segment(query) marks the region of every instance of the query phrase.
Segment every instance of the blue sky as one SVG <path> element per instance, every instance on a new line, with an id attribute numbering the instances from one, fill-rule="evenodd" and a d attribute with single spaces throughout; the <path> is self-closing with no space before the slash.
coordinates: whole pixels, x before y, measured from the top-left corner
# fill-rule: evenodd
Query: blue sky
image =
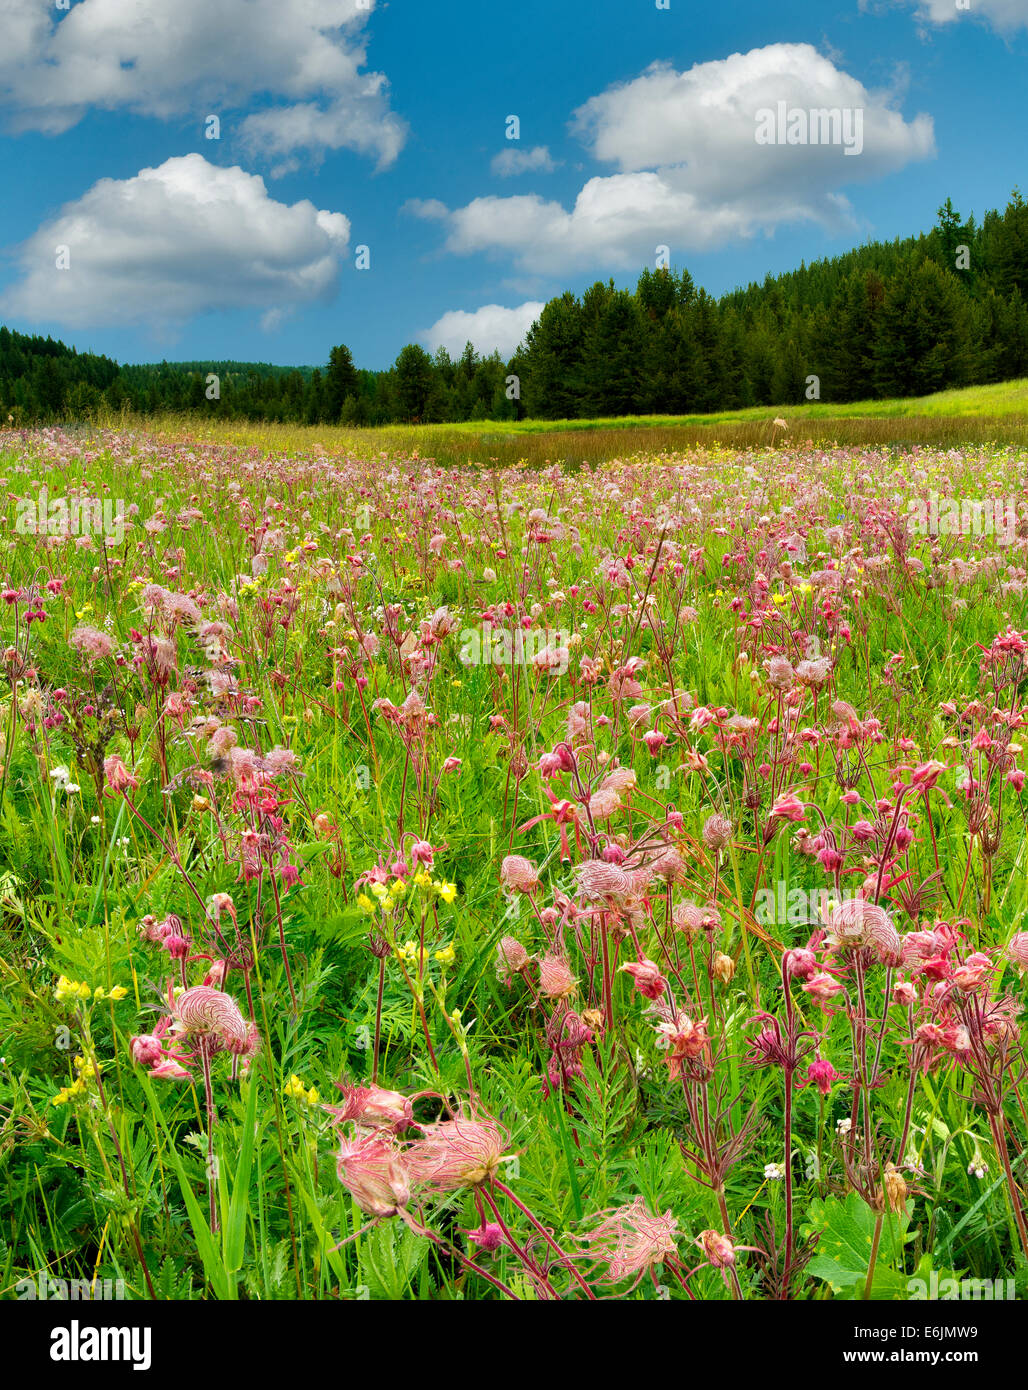
<path id="1" fill-rule="evenodd" d="M 406 341 L 510 350 L 547 297 L 609 278 L 630 287 L 661 246 L 712 293 L 875 239 L 924 231 L 947 195 L 964 214 L 1002 206 L 1023 175 L 1028 0 L 855 0 L 739 0 L 713 6 L 682 0 L 524 0 L 64 0 L 0 0 L 0 180 L 0 319 L 21 331 L 44 332 L 124 361 L 204 358 L 323 363 L 333 343 L 347 342 L 360 366 L 386 367 Z M 862 147 L 850 157 L 840 145 L 759 146 L 754 119 L 782 100 L 790 112 L 818 107 L 862 112 Z M 208 115 L 219 117 L 220 139 L 204 138 Z M 506 139 L 508 116 L 520 118 L 520 140 Z M 355 268 L 361 245 L 371 268 Z"/>

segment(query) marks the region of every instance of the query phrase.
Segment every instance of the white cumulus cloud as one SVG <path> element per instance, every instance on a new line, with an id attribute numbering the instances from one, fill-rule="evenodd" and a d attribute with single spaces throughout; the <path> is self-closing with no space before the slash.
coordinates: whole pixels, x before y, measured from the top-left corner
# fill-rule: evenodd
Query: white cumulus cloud
<path id="1" fill-rule="evenodd" d="M 852 183 L 881 177 L 935 153 L 933 119 L 923 114 L 908 122 L 896 108 L 896 93 L 870 90 L 808 44 L 775 44 L 681 71 L 657 63 L 633 81 L 609 88 L 576 111 L 573 127 L 596 160 L 616 166 L 617 173 L 589 179 L 570 208 L 537 195 L 478 198 L 442 218 L 437 202 L 410 211 L 442 220 L 447 228 L 446 250 L 460 254 L 483 251 L 509 255 L 521 269 L 550 274 L 588 267 L 631 268 L 653 257 L 655 245 L 668 245 L 673 252 L 707 249 L 788 223 L 808 221 L 836 231 L 854 227 L 851 208 L 841 189 Z M 842 143 L 762 144 L 756 139 L 762 111 L 778 111 L 781 102 L 787 111 L 860 111 L 860 154 L 848 155 Z"/>
<path id="2" fill-rule="evenodd" d="M 914 7 L 916 12 L 916 18 L 924 22 L 942 26 L 966 19 L 976 19 L 988 22 L 998 31 L 1009 32 L 1022 27 L 1028 27 L 1028 0 L 972 0 L 963 8 L 958 8 L 956 0 L 898 0 L 898 2 Z M 866 0 L 862 0 L 862 8 L 867 8 Z"/>
<path id="3" fill-rule="evenodd" d="M 467 342 L 472 343 L 479 354 L 487 356 L 498 350 L 505 360 L 512 355 L 544 308 L 544 302 L 529 301 L 512 309 L 493 304 L 484 306 L 473 312 L 458 310 L 448 311 L 422 335 L 433 351 L 443 346 L 452 356 L 460 356 Z"/>
<path id="4" fill-rule="evenodd" d="M 247 146 L 276 155 L 300 147 L 320 152 L 345 146 L 376 157 L 382 166 L 393 161 L 403 143 L 407 127 L 389 108 L 384 75 L 364 70 L 367 40 L 363 29 L 372 11 L 355 0 L 123 0 L 81 0 L 64 13 L 50 0 L 0 0 L 0 100 L 14 127 L 58 133 L 77 123 L 90 109 L 125 109 L 160 118 L 221 113 L 244 107 L 257 98 L 282 102 L 249 115 L 241 125 Z"/>
<path id="5" fill-rule="evenodd" d="M 108 324 L 168 324 L 214 310 L 249 308 L 265 311 L 265 323 L 273 325 L 291 306 L 329 297 L 337 285 L 340 261 L 349 243 L 350 222 L 342 213 L 319 210 L 307 199 L 288 206 L 269 197 L 263 179 L 237 167 L 221 168 L 192 153 L 122 180 L 102 179 L 41 227 L 16 251 L 21 277 L 0 299 L 0 309 L 12 316 L 77 328 Z"/>

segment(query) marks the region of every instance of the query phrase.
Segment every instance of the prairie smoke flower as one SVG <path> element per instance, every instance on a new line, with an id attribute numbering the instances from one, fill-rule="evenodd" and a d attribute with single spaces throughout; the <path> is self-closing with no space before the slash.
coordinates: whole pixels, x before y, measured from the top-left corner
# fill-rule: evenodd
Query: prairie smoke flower
<path id="1" fill-rule="evenodd" d="M 806 806 L 798 799 L 793 791 L 787 791 L 778 797 L 772 807 L 769 816 L 770 820 L 780 819 L 795 822 L 802 821 L 806 815 Z"/>
<path id="2" fill-rule="evenodd" d="M 365 1213 L 382 1218 L 395 1216 L 410 1201 L 411 1183 L 402 1156 L 391 1141 L 377 1133 L 360 1137 L 354 1140 L 343 1138 L 337 1157 L 337 1176 Z"/>
<path id="3" fill-rule="evenodd" d="M 720 1270 L 726 1270 L 735 1264 L 736 1249 L 731 1240 L 722 1233 L 711 1229 L 701 1232 L 695 1243 L 703 1252 L 708 1263 L 713 1267 Z M 775 1168 L 779 1165 L 769 1164 L 767 1168 Z M 764 1176 L 770 1176 L 766 1167 Z M 773 1176 L 783 1176 L 780 1173 Z"/>
<path id="4" fill-rule="evenodd" d="M 730 843 L 733 832 L 732 822 L 719 814 L 714 814 L 707 819 L 702 830 L 702 837 L 705 844 L 714 851 L 719 851 L 723 849 Z"/>
<path id="5" fill-rule="evenodd" d="M 818 972 L 812 976 L 802 985 L 802 989 L 813 996 L 820 1004 L 844 991 L 844 985 L 832 976 L 826 972 Z"/>
<path id="6" fill-rule="evenodd" d="M 1022 972 L 1028 969 L 1028 931 L 1014 934 L 1007 948 L 1008 953 L 1018 970 Z"/>
<path id="7" fill-rule="evenodd" d="M 667 989 L 667 980 L 656 963 L 648 959 L 644 959 L 638 962 L 628 963 L 620 967 L 620 971 L 626 972 L 632 975 L 637 990 L 645 997 L 652 1000 L 659 998 Z"/>
<path id="8" fill-rule="evenodd" d="M 653 1011 L 660 1020 L 656 1026 L 657 1035 L 656 1043 L 657 1049 L 668 1053 L 669 1078 L 674 1081 L 681 1074 L 683 1062 L 695 1060 L 704 1056 L 709 1043 L 706 1018 L 694 1021 L 682 1011 L 673 1011 L 664 1004 L 660 1004 Z"/>
<path id="9" fill-rule="evenodd" d="M 954 968 L 951 977 L 953 985 L 966 992 L 973 993 L 987 983 L 992 967 L 992 962 L 988 956 L 982 953 L 972 953 L 963 964 Z"/>
<path id="10" fill-rule="evenodd" d="M 107 784 L 115 793 L 123 793 L 130 789 L 138 788 L 139 784 L 137 779 L 130 773 L 120 756 L 116 755 L 110 755 L 104 759 L 104 773 Z"/>
<path id="11" fill-rule="evenodd" d="M 470 1230 L 466 1232 L 470 1242 L 486 1253 L 493 1253 L 506 1243 L 506 1237 L 502 1228 L 498 1223 L 483 1221 L 482 1225 L 477 1230 Z"/>
<path id="12" fill-rule="evenodd" d="M 909 981 L 897 981 L 893 988 L 893 1002 L 902 1007 L 908 1007 L 917 1002 L 917 988 Z"/>
<path id="13" fill-rule="evenodd" d="M 713 964 L 713 973 L 722 984 L 726 986 L 731 983 L 736 971 L 736 965 L 733 958 L 721 952 L 717 952 L 714 957 Z"/>
<path id="14" fill-rule="evenodd" d="M 612 787 L 601 787 L 588 798 L 588 810 L 594 821 L 602 821 L 610 819 L 622 806 L 620 794 Z"/>
<path id="15" fill-rule="evenodd" d="M 888 913 L 879 906 L 861 899 L 852 899 L 836 905 L 830 914 L 829 927 L 831 946 L 835 949 L 867 947 L 884 964 L 899 965 L 904 957 L 902 941 Z"/>
<path id="16" fill-rule="evenodd" d="M 521 972 L 532 959 L 523 944 L 513 937 L 505 935 L 497 945 L 496 974 L 501 983 L 510 985 L 515 975 Z"/>
<path id="17" fill-rule="evenodd" d="M 73 630 L 69 637 L 69 645 L 91 664 L 110 657 L 114 650 L 114 642 L 110 635 L 92 626 L 80 625 Z"/>
<path id="18" fill-rule="evenodd" d="M 883 1196 L 888 1207 L 892 1212 L 901 1211 L 905 1208 L 908 1192 L 908 1185 L 900 1170 L 891 1163 L 887 1163 L 883 1178 Z"/>
<path id="19" fill-rule="evenodd" d="M 577 985 L 577 981 L 566 958 L 557 953 L 549 952 L 539 961 L 539 991 L 542 996 L 549 998 L 562 998 L 572 993 Z"/>
<path id="20" fill-rule="evenodd" d="M 459 1117 L 425 1127 L 422 1138 L 414 1143 L 407 1152 L 407 1165 L 414 1186 L 431 1188 L 438 1192 L 455 1191 L 468 1186 L 478 1186 L 493 1180 L 503 1155 L 505 1133 L 495 1121 Z"/>
<path id="21" fill-rule="evenodd" d="M 528 894 L 533 893 L 539 886 L 538 871 L 528 858 L 518 855 L 508 855 L 503 860 L 501 866 L 501 881 L 504 888 Z"/>
<path id="22" fill-rule="evenodd" d="M 791 689 L 795 680 L 795 672 L 792 664 L 787 657 L 781 655 L 771 658 L 767 665 L 768 675 L 768 682 L 772 688 L 782 691 L 787 691 Z"/>
<path id="23" fill-rule="evenodd" d="M 359 1126 L 374 1128 L 391 1128 L 398 1131 L 409 1127 L 413 1122 L 413 1101 L 401 1093 L 374 1085 L 368 1086 L 340 1086 L 345 1101 L 341 1107 L 324 1107 L 341 1122 L 354 1121 Z"/>
<path id="24" fill-rule="evenodd" d="M 596 1262 L 605 1267 L 605 1280 L 614 1285 L 632 1277 L 637 1282 L 649 1270 L 678 1255 L 676 1243 L 677 1219 L 668 1211 L 658 1216 L 649 1211 L 644 1198 L 638 1196 L 634 1201 L 609 1212 L 593 1231 L 579 1237 L 579 1242 Z"/>
<path id="25" fill-rule="evenodd" d="M 176 998 L 173 1007 L 175 1030 L 190 1039 L 202 1043 L 212 1050 L 226 1050 L 238 1055 L 251 1055 L 256 1049 L 257 1042 L 254 1025 L 245 1020 L 235 1000 L 221 991 L 201 984 L 186 990 Z"/>
<path id="26" fill-rule="evenodd" d="M 575 872 L 581 893 L 587 900 L 596 901 L 606 899 L 616 902 L 622 902 L 632 895 L 632 881 L 628 874 L 615 865 L 602 862 L 598 860 L 591 860 L 576 867 Z"/>
<path id="27" fill-rule="evenodd" d="M 152 1066 L 160 1061 L 163 1056 L 163 1049 L 160 1039 L 151 1033 L 132 1037 L 130 1046 L 133 1058 L 136 1063 L 147 1066 Z"/>
<path id="28" fill-rule="evenodd" d="M 831 1062 L 826 1059 L 816 1058 L 808 1067 L 806 1080 L 805 1084 L 814 1085 L 822 1096 L 827 1096 L 835 1082 L 845 1079 L 842 1075 L 836 1072 Z"/>

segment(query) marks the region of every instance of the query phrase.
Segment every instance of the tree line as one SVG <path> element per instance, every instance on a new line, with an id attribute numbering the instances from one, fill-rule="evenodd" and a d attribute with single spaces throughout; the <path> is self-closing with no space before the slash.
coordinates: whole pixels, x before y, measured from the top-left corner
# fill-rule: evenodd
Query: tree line
<path id="1" fill-rule="evenodd" d="M 325 367 L 288 368 L 259 363 L 199 362 L 128 365 L 0 326 L 0 413 L 20 424 L 93 418 L 103 412 L 192 412 L 234 419 L 363 425 L 404 422 L 582 418 L 631 414 L 700 414 L 757 405 L 792 405 L 814 397 L 829 402 L 921 395 L 953 387 L 990 383 L 1028 375 L 1028 206 L 1016 189 L 1004 211 L 964 221 L 947 198 L 931 231 L 915 237 L 875 242 L 716 297 L 696 287 L 687 270 L 645 269 L 633 291 L 599 281 L 578 297 L 569 291 L 548 301 L 513 357 L 480 356 L 469 342 L 459 357 L 408 343 L 387 371 L 358 370 L 346 346 L 335 346 Z"/>

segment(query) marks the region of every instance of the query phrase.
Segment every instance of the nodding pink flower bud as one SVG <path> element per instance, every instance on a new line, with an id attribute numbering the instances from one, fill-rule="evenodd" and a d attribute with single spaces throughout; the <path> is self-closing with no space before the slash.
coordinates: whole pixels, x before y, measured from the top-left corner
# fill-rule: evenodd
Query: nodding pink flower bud
<path id="1" fill-rule="evenodd" d="M 422 1138 L 413 1144 L 406 1156 L 413 1184 L 420 1187 L 428 1187 L 438 1192 L 455 1191 L 468 1186 L 478 1186 L 491 1181 L 496 1173 L 503 1155 L 505 1133 L 493 1119 L 480 1120 L 459 1117 L 450 1121 L 441 1121 L 426 1127 Z"/>
<path id="2" fill-rule="evenodd" d="M 554 907 L 549 906 L 540 911 L 540 922 L 546 927 L 551 927 L 556 925 L 559 920 L 559 914 Z"/>
<path id="3" fill-rule="evenodd" d="M 228 962 L 223 959 L 218 959 L 213 962 L 204 979 L 204 985 L 218 988 L 222 985 L 228 970 Z"/>
<path id="4" fill-rule="evenodd" d="M 446 758 L 442 766 L 442 771 L 447 774 L 459 771 L 463 761 L 459 758 L 450 756 Z"/>
<path id="5" fill-rule="evenodd" d="M 724 1270 L 729 1268 L 735 1264 L 736 1256 L 735 1248 L 732 1241 L 722 1233 L 709 1229 L 702 1232 L 695 1242 L 703 1252 L 709 1264 L 715 1268 Z"/>
<path id="6" fill-rule="evenodd" d="M 841 870 L 845 862 L 844 856 L 837 848 L 827 847 L 818 852 L 817 858 L 827 873 L 834 874 Z"/>
<path id="7" fill-rule="evenodd" d="M 911 776 L 911 786 L 927 792 L 936 785 L 939 777 L 946 769 L 946 764 L 936 760 L 931 760 L 915 768 Z"/>
<path id="8" fill-rule="evenodd" d="M 528 894 L 533 893 L 539 886 L 540 882 L 536 868 L 527 857 L 519 855 L 507 855 L 502 861 L 500 875 L 502 884 L 505 888 Z"/>
<path id="9" fill-rule="evenodd" d="M 806 809 L 804 803 L 797 798 L 794 792 L 788 791 L 777 798 L 771 809 L 769 819 L 783 819 L 795 822 L 802 821 L 806 815 Z"/>
<path id="10" fill-rule="evenodd" d="M 190 943 L 188 939 L 180 935 L 170 934 L 164 938 L 163 943 L 164 948 L 172 959 L 182 960 L 187 958 L 190 951 Z"/>
<path id="11" fill-rule="evenodd" d="M 818 1058 L 811 1062 L 808 1068 L 807 1079 L 808 1084 L 813 1084 L 818 1090 L 822 1096 L 827 1096 L 834 1082 L 844 1079 L 840 1074 L 836 1072 L 831 1062 L 826 1059 Z"/>
<path id="12" fill-rule="evenodd" d="M 626 857 L 626 851 L 619 845 L 611 843 L 605 846 L 602 853 L 602 857 L 604 862 L 616 865 L 622 864 Z"/>
<path id="13" fill-rule="evenodd" d="M 896 848 L 901 852 L 906 850 L 914 840 L 914 835 L 912 831 L 909 827 L 901 825 L 897 830 L 895 834 L 894 841 Z"/>
<path id="14" fill-rule="evenodd" d="M 988 978 L 992 968 L 992 962 L 988 956 L 982 953 L 972 953 L 965 962 L 954 969 L 951 977 L 954 985 L 968 993 L 975 992 L 988 982 Z"/>
<path id="15" fill-rule="evenodd" d="M 893 1002 L 902 1007 L 909 1007 L 917 1002 L 917 989 L 910 981 L 898 981 L 893 988 Z"/>
<path id="16" fill-rule="evenodd" d="M 876 832 L 873 824 L 864 819 L 862 819 L 853 823 L 850 827 L 850 833 L 855 842 L 859 844 L 865 843 L 874 838 Z"/>
<path id="17" fill-rule="evenodd" d="M 820 972 L 812 976 L 802 987 L 805 992 L 809 993 L 819 1002 L 824 1002 L 845 990 L 843 984 L 826 972 Z"/>
<path id="18" fill-rule="evenodd" d="M 563 998 L 573 992 L 577 984 L 577 980 L 565 958 L 557 953 L 551 952 L 546 954 L 539 963 L 539 993 L 548 998 Z"/>
<path id="19" fill-rule="evenodd" d="M 783 965 L 785 973 L 788 978 L 797 978 L 809 980 L 817 973 L 817 960 L 815 952 L 807 948 L 795 948 L 785 952 L 783 956 Z"/>
<path id="20" fill-rule="evenodd" d="M 510 936 L 504 936 L 497 945 L 496 973 L 502 983 L 511 984 L 514 975 L 520 972 L 529 964 L 531 957 L 521 942 Z"/>
<path id="21" fill-rule="evenodd" d="M 373 1085 L 367 1087 L 359 1086 L 340 1086 L 345 1101 L 341 1107 L 325 1107 L 340 1121 L 354 1121 L 360 1126 L 375 1128 L 394 1128 L 398 1131 L 409 1127 L 413 1122 L 413 1101 L 399 1092 Z"/>
<path id="22" fill-rule="evenodd" d="M 107 784 L 115 793 L 123 794 L 129 789 L 138 788 L 139 784 L 137 779 L 130 773 L 123 760 L 117 755 L 110 755 L 104 759 L 104 773 Z"/>
<path id="23" fill-rule="evenodd" d="M 213 921 L 218 922 L 223 912 L 227 913 L 233 922 L 238 922 L 232 897 L 227 893 L 219 892 L 212 895 L 208 908 L 208 914 Z"/>
<path id="24" fill-rule="evenodd" d="M 669 809 L 666 814 L 666 824 L 672 829 L 678 831 L 682 831 L 684 827 L 684 817 L 682 813 L 678 811 Z"/>
<path id="25" fill-rule="evenodd" d="M 167 1057 L 152 1067 L 150 1073 L 151 1079 L 170 1080 L 176 1080 L 191 1079 L 191 1073 L 173 1057 Z"/>
<path id="26" fill-rule="evenodd" d="M 159 1062 L 163 1055 L 163 1049 L 160 1041 L 155 1035 L 137 1035 L 131 1039 L 131 1049 L 134 1060 L 139 1064 L 147 1066 L 152 1066 Z"/>
<path id="27" fill-rule="evenodd" d="M 850 806 L 858 804 L 861 799 L 859 793 L 852 789 L 848 789 L 840 798 L 843 804 Z"/>
<path id="28" fill-rule="evenodd" d="M 493 1253 L 507 1242 L 503 1229 L 498 1223 L 483 1221 L 482 1227 L 467 1232 L 468 1238 L 470 1242 L 486 1253 Z"/>
<path id="29" fill-rule="evenodd" d="M 707 819 L 702 830 L 702 837 L 705 844 L 710 848 L 716 851 L 724 849 L 731 841 L 733 830 L 732 822 L 719 814 L 714 814 Z"/>
<path id="30" fill-rule="evenodd" d="M 362 1136 L 355 1140 L 343 1139 L 337 1158 L 337 1174 L 340 1181 L 365 1213 L 382 1218 L 394 1215 L 410 1201 L 410 1179 L 400 1154 L 391 1141 L 378 1134 Z"/>
<path id="31" fill-rule="evenodd" d="M 651 755 L 656 757 L 661 748 L 668 743 L 667 736 L 658 730 L 649 730 L 643 736 L 643 741 Z"/>
<path id="32" fill-rule="evenodd" d="M 645 997 L 652 1000 L 659 998 L 666 990 L 668 982 L 662 974 L 658 965 L 649 959 L 644 959 L 638 962 L 624 964 L 620 967 L 621 971 L 631 974 L 635 982 L 636 989 Z"/>
<path id="33" fill-rule="evenodd" d="M 411 857 L 415 863 L 422 863 L 431 868 L 433 862 L 435 850 L 427 841 L 421 840 L 417 840 L 413 845 L 411 849 Z"/>

